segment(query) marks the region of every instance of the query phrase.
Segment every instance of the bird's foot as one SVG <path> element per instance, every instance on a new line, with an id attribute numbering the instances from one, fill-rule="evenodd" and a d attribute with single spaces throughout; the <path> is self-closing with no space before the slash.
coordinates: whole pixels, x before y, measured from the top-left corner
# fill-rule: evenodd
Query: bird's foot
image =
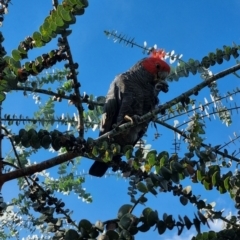
<path id="1" fill-rule="evenodd" d="M 130 121 L 133 125 L 133 123 L 137 123 L 140 122 L 140 116 L 139 115 L 135 115 L 132 117 L 131 117 L 127 115 L 125 115 L 124 118 L 125 121 Z"/>

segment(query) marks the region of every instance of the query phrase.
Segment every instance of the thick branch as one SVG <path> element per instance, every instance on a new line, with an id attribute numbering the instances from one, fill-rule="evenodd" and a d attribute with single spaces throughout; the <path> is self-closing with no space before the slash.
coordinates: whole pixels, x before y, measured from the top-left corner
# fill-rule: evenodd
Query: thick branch
<path id="1" fill-rule="evenodd" d="M 27 168 L 20 169 L 4 174 L 0 176 L 0 186 L 2 186 L 5 182 L 18 178 L 34 174 L 34 173 L 44 171 L 42 170 L 48 169 L 65 162 L 75 158 L 81 155 L 80 153 L 69 152 L 59 156 L 49 159 L 37 164 L 26 167 Z"/>

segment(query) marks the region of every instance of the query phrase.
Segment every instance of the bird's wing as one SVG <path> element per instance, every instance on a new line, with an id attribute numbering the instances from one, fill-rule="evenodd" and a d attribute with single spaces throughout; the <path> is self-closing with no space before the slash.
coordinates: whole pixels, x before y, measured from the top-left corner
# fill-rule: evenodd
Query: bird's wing
<path id="1" fill-rule="evenodd" d="M 119 90 L 117 99 L 118 103 L 118 112 L 116 122 L 119 125 L 125 122 L 124 119 L 124 118 L 127 114 L 130 118 L 131 117 L 135 114 L 133 113 L 137 110 L 134 111 L 134 99 L 135 101 L 134 94 L 134 81 L 128 79 L 127 76 L 122 75 L 117 84 L 118 84 L 118 88 Z"/>
<path id="2" fill-rule="evenodd" d="M 118 105 L 120 104 L 119 97 L 119 88 L 117 85 L 118 80 L 119 76 L 117 76 L 110 86 L 110 88 L 106 97 L 106 101 L 104 107 L 100 125 L 100 131 L 99 136 L 100 136 L 112 130 L 112 126 L 115 122 L 116 123 L 118 112 Z"/>
<path id="3" fill-rule="evenodd" d="M 119 108 L 121 105 L 121 100 L 122 102 L 120 90 L 122 79 L 121 74 L 114 79 L 114 80 L 110 86 L 110 88 L 106 97 L 106 101 L 104 107 L 100 125 L 100 129 L 99 136 L 100 136 L 112 130 L 112 125 L 116 123 L 117 123 L 117 117 L 119 112 Z M 110 165 L 104 162 L 95 161 L 92 165 L 89 170 L 89 174 L 98 177 L 102 177 L 106 172 L 109 166 Z"/>

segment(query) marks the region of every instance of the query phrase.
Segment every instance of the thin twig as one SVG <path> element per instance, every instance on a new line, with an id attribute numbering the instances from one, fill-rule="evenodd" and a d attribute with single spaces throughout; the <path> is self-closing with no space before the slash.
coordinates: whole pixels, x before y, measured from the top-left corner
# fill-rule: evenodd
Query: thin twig
<path id="1" fill-rule="evenodd" d="M 178 133 L 179 134 L 183 137 L 187 139 L 190 139 L 187 134 L 186 134 L 182 131 L 164 122 L 157 120 L 155 122 L 163 126 L 164 126 L 169 129 L 173 130 L 173 131 Z M 215 152 L 220 155 L 220 156 L 229 158 L 230 159 L 239 163 L 240 161 L 240 159 L 237 158 L 233 156 L 227 154 L 218 150 L 219 149 L 214 149 L 214 153 Z M 209 145 L 202 143 L 199 144 L 203 147 L 209 147 Z"/>
<path id="2" fill-rule="evenodd" d="M 34 89 L 31 87 L 24 87 L 18 86 L 16 87 L 11 89 L 11 90 L 22 91 L 29 91 L 34 93 L 36 93 L 34 92 L 39 93 L 51 96 L 56 96 L 57 98 L 59 95 L 62 99 L 71 100 L 71 97 L 69 96 L 64 95 L 64 96 L 52 91 L 43 89 Z M 92 101 L 87 98 L 80 97 L 82 98 L 81 99 L 82 103 L 90 104 L 96 106 L 103 106 L 104 104 L 105 103 L 101 103 L 94 101 Z"/>
<path id="3" fill-rule="evenodd" d="M 21 170 L 23 168 L 19 157 L 13 141 L 11 137 L 9 132 L 5 127 L 1 126 L 1 133 L 3 129 L 4 130 L 6 134 L 6 136 L 7 134 L 11 143 L 12 147 L 13 150 L 19 166 Z M 25 179 L 28 185 L 30 185 L 30 184 L 26 176 L 24 176 Z"/>

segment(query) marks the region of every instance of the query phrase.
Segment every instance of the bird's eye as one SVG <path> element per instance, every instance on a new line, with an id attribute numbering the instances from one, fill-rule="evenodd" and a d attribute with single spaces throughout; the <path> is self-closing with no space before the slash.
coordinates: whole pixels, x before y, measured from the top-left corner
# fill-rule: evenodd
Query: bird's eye
<path id="1" fill-rule="evenodd" d="M 161 67 L 157 62 L 156 67 L 159 71 Z"/>

